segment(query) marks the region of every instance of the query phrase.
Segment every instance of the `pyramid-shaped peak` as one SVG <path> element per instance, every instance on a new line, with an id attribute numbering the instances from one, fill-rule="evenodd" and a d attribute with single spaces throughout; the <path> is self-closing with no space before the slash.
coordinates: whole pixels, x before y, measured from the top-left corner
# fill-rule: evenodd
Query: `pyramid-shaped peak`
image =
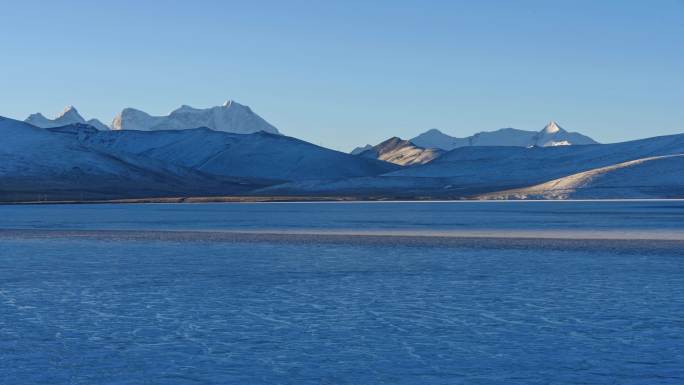
<path id="1" fill-rule="evenodd" d="M 77 110 L 73 105 L 69 105 L 65 107 L 62 113 L 57 116 L 57 118 L 65 116 L 73 115 L 76 116 L 80 116 L 80 115 Z"/>
<path id="2" fill-rule="evenodd" d="M 229 99 L 225 101 L 222 106 L 225 107 L 230 107 L 233 103 L 233 101 Z"/>
<path id="3" fill-rule="evenodd" d="M 549 134 L 557 133 L 558 132 L 563 130 L 556 122 L 552 120 L 544 127 L 543 132 Z"/>

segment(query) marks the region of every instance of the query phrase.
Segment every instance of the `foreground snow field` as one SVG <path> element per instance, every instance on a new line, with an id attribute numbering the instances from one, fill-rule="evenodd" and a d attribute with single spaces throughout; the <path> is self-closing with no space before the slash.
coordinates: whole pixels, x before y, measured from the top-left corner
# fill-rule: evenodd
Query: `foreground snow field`
<path id="1" fill-rule="evenodd" d="M 684 330 L 684 240 L 624 240 L 631 233 L 663 232 L 683 236 L 684 201 L 562 202 L 374 203 L 0 206 L 0 384 L 219 384 L 234 383 L 353 384 L 508 384 L 513 383 L 680 384 L 684 381 L 682 339 Z M 515 230 L 542 231 L 547 228 L 576 236 L 572 239 L 495 238 Z M 494 238 L 446 237 L 429 232 L 436 230 L 457 235 L 462 229 L 488 229 Z M 622 240 L 582 239 L 578 230 L 622 234 Z M 324 235 L 318 231 L 355 229 L 356 234 Z M 377 235 L 380 230 L 412 232 L 413 236 Z M 293 235 L 273 233 L 277 230 L 304 233 Z"/>

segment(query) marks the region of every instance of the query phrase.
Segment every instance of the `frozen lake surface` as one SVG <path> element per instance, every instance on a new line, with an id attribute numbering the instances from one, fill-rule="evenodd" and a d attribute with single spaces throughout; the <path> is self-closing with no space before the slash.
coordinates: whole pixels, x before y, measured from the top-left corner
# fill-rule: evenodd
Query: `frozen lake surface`
<path id="1" fill-rule="evenodd" d="M 377 202 L 355 203 L 255 203 L 226 204 L 220 203 L 192 204 L 108 204 L 1 206 L 0 228 L 85 229 L 210 230 L 283 230 L 288 229 L 419 230 L 506 229 L 590 229 L 676 229 L 684 232 L 684 201 L 498 201 L 464 202 Z"/>
<path id="2" fill-rule="evenodd" d="M 651 202 L 373 203 L 0 206 L 0 384 L 544 384 L 684 384 L 684 243 L 678 239 L 684 229 L 684 201 Z M 498 237 L 519 230 L 581 235 L 601 231 L 613 234 L 670 233 L 668 240 L 616 238 L 604 240 L 572 236 L 561 239 Z M 472 229 L 494 238 L 469 238 Z"/>

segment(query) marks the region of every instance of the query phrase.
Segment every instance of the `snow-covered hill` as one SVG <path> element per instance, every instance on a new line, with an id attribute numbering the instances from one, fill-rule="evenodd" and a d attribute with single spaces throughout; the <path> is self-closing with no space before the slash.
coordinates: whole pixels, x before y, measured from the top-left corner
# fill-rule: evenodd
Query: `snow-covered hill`
<path id="1" fill-rule="evenodd" d="M 529 187 L 481 195 L 479 199 L 577 199 L 590 198 L 594 199 L 607 198 L 684 198 L 684 154 L 677 154 L 645 158 L 624 162 L 579 173 Z"/>
<path id="2" fill-rule="evenodd" d="M 239 181 L 232 181 L 227 179 L 209 178 L 194 171 L 144 158 L 129 158 L 117 157 L 85 147 L 80 141 L 99 132 L 89 125 L 77 124 L 54 128 L 41 128 L 16 120 L 0 117 L 0 131 L 4 139 L 0 142 L 0 200 L 5 201 L 21 200 L 100 199 L 217 193 L 237 193 L 264 185 L 258 183 L 246 186 Z"/>
<path id="3" fill-rule="evenodd" d="M 25 119 L 25 122 L 37 127 L 46 128 L 60 127 L 72 124 L 87 124 L 92 126 L 99 130 L 107 130 L 110 128 L 97 119 L 85 120 L 73 106 L 67 106 L 62 113 L 61 113 L 53 119 L 46 118 L 45 116 L 40 113 L 36 113 L 31 115 Z"/>
<path id="4" fill-rule="evenodd" d="M 112 130 L 141 130 L 145 131 L 168 130 L 178 130 L 205 127 L 213 130 L 245 134 L 253 133 L 261 131 L 278 135 L 278 130 L 254 112 L 248 107 L 233 101 L 227 101 L 222 105 L 204 109 L 199 109 L 184 105 L 165 116 L 152 116 L 142 111 L 131 108 L 126 108 L 115 117 L 112 123 Z"/>
<path id="5" fill-rule="evenodd" d="M 551 121 L 540 131 L 529 131 L 510 128 L 503 128 L 495 131 L 481 132 L 469 137 L 461 138 L 452 137 L 436 129 L 432 129 L 410 140 L 410 141 L 418 146 L 426 148 L 436 148 L 448 151 L 459 147 L 476 146 L 510 146 L 525 147 L 538 146 L 542 147 L 562 145 L 575 145 L 596 144 L 597 142 L 586 136 L 581 134 L 566 131 L 555 122 Z"/>
<path id="6" fill-rule="evenodd" d="M 373 146 L 356 155 L 367 158 L 378 159 L 400 165 L 404 166 L 427 163 L 440 156 L 445 151 L 437 149 L 427 149 L 416 146 L 410 142 L 397 137 L 393 137 L 375 146 Z"/>
<path id="7" fill-rule="evenodd" d="M 120 131 L 98 132 L 84 136 L 81 142 L 84 146 L 116 156 L 131 155 L 143 156 L 167 164 L 177 165 L 212 175 L 269 179 L 283 181 L 314 179 L 338 179 L 377 175 L 396 170 L 400 167 L 386 162 L 354 156 L 314 145 L 310 143 L 290 137 L 262 132 L 251 134 L 235 134 L 202 128 L 198 129 L 158 131 Z"/>

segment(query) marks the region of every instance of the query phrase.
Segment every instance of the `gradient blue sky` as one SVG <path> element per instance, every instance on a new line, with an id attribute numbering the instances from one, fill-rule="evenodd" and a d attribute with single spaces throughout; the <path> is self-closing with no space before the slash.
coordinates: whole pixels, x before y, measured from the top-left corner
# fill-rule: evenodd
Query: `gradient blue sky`
<path id="1" fill-rule="evenodd" d="M 153 114 L 165 114 L 183 103 L 202 108 L 232 99 L 247 105 L 286 134 L 345 151 L 362 144 L 375 143 L 394 135 L 409 138 L 434 126 L 456 137 L 504 127 L 539 130 L 552 118 L 569 130 L 581 131 L 600 141 L 611 142 L 684 131 L 684 0 L 628 1 L 156 1 L 12 1 L 0 0 L 0 115 L 22 119 L 38 110 L 50 117 L 73 103 L 86 118 L 96 117 L 107 123 L 124 107 L 135 107 Z"/>

